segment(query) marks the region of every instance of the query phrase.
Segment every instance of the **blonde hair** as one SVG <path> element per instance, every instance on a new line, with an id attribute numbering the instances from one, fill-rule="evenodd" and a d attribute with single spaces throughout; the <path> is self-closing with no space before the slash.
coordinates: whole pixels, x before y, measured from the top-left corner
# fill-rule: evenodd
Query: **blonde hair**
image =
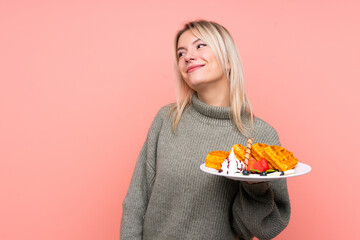
<path id="1" fill-rule="evenodd" d="M 252 108 L 249 100 L 245 92 L 243 71 L 239 54 L 235 44 L 230 34 L 226 28 L 214 22 L 203 20 L 199 20 L 197 21 L 192 21 L 185 24 L 183 29 L 182 29 L 176 34 L 174 47 L 175 53 L 175 67 L 177 74 L 177 101 L 169 113 L 173 113 L 172 126 L 174 133 L 186 107 L 191 103 L 191 98 L 195 91 L 189 87 L 182 77 L 178 69 L 178 60 L 177 50 L 179 38 L 185 31 L 190 30 L 195 35 L 207 43 L 214 53 L 223 70 L 226 75 L 230 85 L 230 99 L 231 119 L 242 134 L 246 135 L 248 128 L 245 124 L 242 118 L 242 114 L 248 116 L 250 124 L 252 126 L 254 119 Z M 228 66 L 229 63 L 230 69 Z"/>

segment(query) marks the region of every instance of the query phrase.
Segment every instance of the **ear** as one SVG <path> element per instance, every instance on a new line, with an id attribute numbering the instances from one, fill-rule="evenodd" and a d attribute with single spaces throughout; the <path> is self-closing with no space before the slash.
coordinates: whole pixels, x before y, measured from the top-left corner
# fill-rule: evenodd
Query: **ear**
<path id="1" fill-rule="evenodd" d="M 228 70 L 228 72 L 231 68 L 230 62 L 228 58 L 227 63 L 226 70 Z"/>
<path id="2" fill-rule="evenodd" d="M 231 69 L 229 61 L 226 67 L 226 74 L 229 81 L 230 79 L 230 77 Z"/>
<path id="3" fill-rule="evenodd" d="M 226 70 L 227 77 L 231 76 L 230 75 L 231 70 L 231 66 L 229 61 L 227 61 Z"/>

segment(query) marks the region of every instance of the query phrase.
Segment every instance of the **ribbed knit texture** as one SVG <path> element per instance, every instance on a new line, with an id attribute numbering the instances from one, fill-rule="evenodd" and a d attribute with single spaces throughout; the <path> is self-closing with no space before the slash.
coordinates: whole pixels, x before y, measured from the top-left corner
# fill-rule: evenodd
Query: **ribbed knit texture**
<path id="1" fill-rule="evenodd" d="M 211 175 L 201 171 L 199 167 L 204 162 L 208 152 L 216 150 L 229 151 L 233 145 L 238 143 L 246 146 L 247 138 L 239 132 L 230 119 L 230 107 L 216 107 L 205 104 L 194 94 L 192 102 L 185 110 L 178 126 L 177 132 L 173 134 L 171 126 L 171 117 L 168 117 L 170 105 L 163 107 L 156 116 L 152 124 L 145 142 L 139 156 L 126 198 L 123 203 L 123 212 L 121 230 L 121 240 L 138 239 L 150 240 L 157 239 L 183 240 L 187 239 L 196 240 L 201 239 L 210 240 L 237 239 L 250 239 L 254 236 L 260 239 L 272 239 L 286 227 L 290 218 L 290 205 L 287 188 L 286 180 L 282 180 L 253 184 L 228 179 L 224 177 Z M 254 138 L 254 143 L 259 142 L 274 145 L 280 145 L 276 131 L 268 124 L 256 117 L 254 126 L 250 132 L 250 136 Z"/>

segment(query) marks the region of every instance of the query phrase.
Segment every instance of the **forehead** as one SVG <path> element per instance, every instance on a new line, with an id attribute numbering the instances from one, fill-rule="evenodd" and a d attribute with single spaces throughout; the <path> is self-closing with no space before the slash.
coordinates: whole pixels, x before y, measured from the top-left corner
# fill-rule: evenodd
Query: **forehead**
<path id="1" fill-rule="evenodd" d="M 187 45 L 191 44 L 196 40 L 200 38 L 200 36 L 195 30 L 194 33 L 190 30 L 186 30 L 185 32 L 180 35 L 178 42 L 178 46 L 176 47 L 183 47 Z"/>

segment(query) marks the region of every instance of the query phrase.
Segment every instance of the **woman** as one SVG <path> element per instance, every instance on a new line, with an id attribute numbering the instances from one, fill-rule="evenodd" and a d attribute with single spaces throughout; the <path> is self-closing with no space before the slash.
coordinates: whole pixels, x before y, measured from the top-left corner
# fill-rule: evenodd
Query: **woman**
<path id="1" fill-rule="evenodd" d="M 192 239 L 250 239 L 254 236 L 260 239 L 272 239 L 287 226 L 290 216 L 290 204 L 285 180 L 255 183 L 232 180 L 202 172 L 198 167 L 204 162 L 208 152 L 216 150 L 228 151 L 236 143 L 246 146 L 248 137 L 254 137 L 254 142 L 260 142 L 272 145 L 280 145 L 276 131 L 264 121 L 253 116 L 249 101 L 244 91 L 244 85 L 240 59 L 234 43 L 228 31 L 217 23 L 205 21 L 196 21 L 187 23 L 175 38 L 176 67 L 178 74 L 178 99 L 176 104 L 163 107 L 156 115 L 138 159 L 128 192 L 123 203 L 123 212 L 121 232 L 121 239 Z"/>

